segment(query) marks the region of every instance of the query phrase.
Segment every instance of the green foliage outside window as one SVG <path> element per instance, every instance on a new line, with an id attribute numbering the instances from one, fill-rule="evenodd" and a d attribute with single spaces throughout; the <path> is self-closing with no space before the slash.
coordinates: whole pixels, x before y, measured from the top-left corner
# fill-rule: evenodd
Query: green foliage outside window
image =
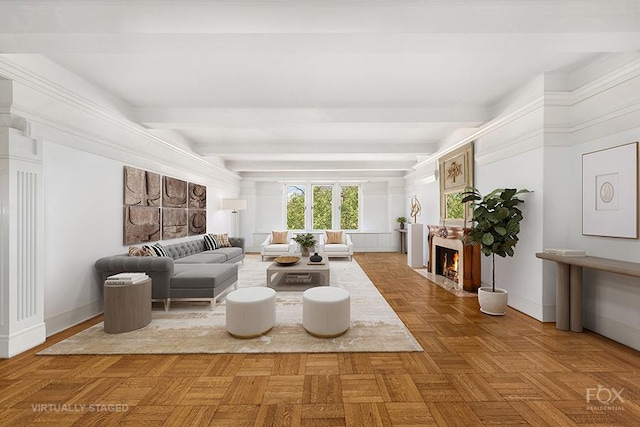
<path id="1" fill-rule="evenodd" d="M 459 193 L 451 193 L 446 195 L 446 219 L 464 219 L 464 204 L 462 203 L 463 193 L 461 192 Z"/>
<path id="2" fill-rule="evenodd" d="M 304 187 L 298 186 L 287 186 L 287 229 L 296 230 L 301 230 L 305 229 L 305 192 Z"/>
<path id="3" fill-rule="evenodd" d="M 358 229 L 359 197 L 358 186 L 342 186 L 341 196 L 340 227 L 342 229 Z"/>
<path id="4" fill-rule="evenodd" d="M 333 229 L 333 185 L 314 185 L 312 188 L 312 201 L 313 205 L 312 226 L 313 230 Z M 305 210 L 306 199 L 305 194 L 306 186 L 302 184 L 300 185 L 289 185 L 286 187 L 287 199 L 286 211 L 287 221 L 287 229 L 294 230 L 304 230 L 308 228 L 306 223 Z M 340 209 L 340 223 L 339 227 L 342 229 L 353 230 L 359 228 L 359 186 L 353 185 L 340 187 L 341 191 L 340 198 L 341 202 Z"/>
<path id="5" fill-rule="evenodd" d="M 313 186 L 313 229 L 319 230 L 320 229 L 332 229 L 332 186 Z"/>

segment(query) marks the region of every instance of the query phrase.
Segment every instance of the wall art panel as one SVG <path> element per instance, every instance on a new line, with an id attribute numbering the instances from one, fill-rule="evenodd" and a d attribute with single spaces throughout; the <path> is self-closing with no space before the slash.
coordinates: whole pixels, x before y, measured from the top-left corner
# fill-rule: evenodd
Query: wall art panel
<path id="1" fill-rule="evenodd" d="M 187 198 L 188 190 L 186 181 L 166 176 L 163 176 L 163 195 L 162 206 L 172 208 L 187 208 Z"/>
<path id="2" fill-rule="evenodd" d="M 164 240 L 187 236 L 188 234 L 188 222 L 187 209 L 169 208 L 162 208 L 162 239 Z"/>
<path id="3" fill-rule="evenodd" d="M 160 208 L 152 207 L 124 206 L 124 245 L 156 241 L 160 239 Z"/>
<path id="4" fill-rule="evenodd" d="M 129 206 L 160 206 L 161 196 L 161 177 L 159 174 L 127 166 L 124 166 L 124 205 Z"/>
<path id="5" fill-rule="evenodd" d="M 206 209 L 206 200 L 207 192 L 206 186 L 189 182 L 188 186 L 189 192 L 189 209 Z"/>

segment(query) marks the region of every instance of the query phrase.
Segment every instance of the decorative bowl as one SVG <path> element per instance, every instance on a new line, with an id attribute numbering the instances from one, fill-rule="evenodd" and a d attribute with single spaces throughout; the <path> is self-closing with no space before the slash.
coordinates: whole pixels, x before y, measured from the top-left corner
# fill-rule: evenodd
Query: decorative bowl
<path id="1" fill-rule="evenodd" d="M 275 262 L 281 265 L 292 265 L 298 262 L 301 258 L 298 256 L 281 256 L 274 259 Z"/>

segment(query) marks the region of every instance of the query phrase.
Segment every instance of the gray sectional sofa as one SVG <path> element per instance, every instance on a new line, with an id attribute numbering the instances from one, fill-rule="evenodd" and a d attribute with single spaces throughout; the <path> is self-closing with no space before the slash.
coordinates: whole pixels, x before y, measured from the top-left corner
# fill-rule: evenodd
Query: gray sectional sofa
<path id="1" fill-rule="evenodd" d="M 213 250 L 205 250 L 204 239 L 195 240 L 164 246 L 169 256 L 165 257 L 131 257 L 126 254 L 104 257 L 96 260 L 95 267 L 104 280 L 111 275 L 123 272 L 145 272 L 152 278 L 152 299 L 164 301 L 165 310 L 169 309 L 171 300 L 183 299 L 192 300 L 210 300 L 213 309 L 218 297 L 232 286 L 237 284 L 238 274 L 238 262 L 244 261 L 244 238 L 229 237 L 229 241 L 233 247 L 226 247 Z"/>

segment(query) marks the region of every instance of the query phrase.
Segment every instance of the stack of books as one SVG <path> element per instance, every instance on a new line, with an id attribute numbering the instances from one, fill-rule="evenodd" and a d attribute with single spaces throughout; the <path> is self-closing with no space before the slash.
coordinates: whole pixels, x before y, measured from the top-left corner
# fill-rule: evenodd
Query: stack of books
<path id="1" fill-rule="evenodd" d="M 286 283 L 289 284 L 307 284 L 311 282 L 311 274 L 309 273 L 288 273 L 286 279 Z"/>
<path id="2" fill-rule="evenodd" d="M 108 278 L 105 283 L 107 285 L 129 285 L 139 283 L 149 279 L 149 277 L 146 273 L 128 272 L 125 272 L 106 277 Z"/>

